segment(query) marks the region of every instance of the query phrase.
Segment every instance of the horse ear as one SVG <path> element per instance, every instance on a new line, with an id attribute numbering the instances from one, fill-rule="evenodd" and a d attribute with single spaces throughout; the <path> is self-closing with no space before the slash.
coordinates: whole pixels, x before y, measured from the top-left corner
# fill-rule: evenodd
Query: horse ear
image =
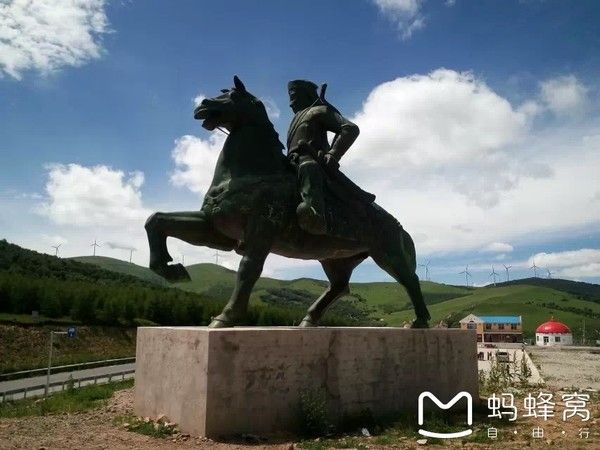
<path id="1" fill-rule="evenodd" d="M 244 85 L 237 75 L 235 75 L 234 78 L 234 85 L 237 90 L 244 92 L 246 91 L 246 89 Z"/>

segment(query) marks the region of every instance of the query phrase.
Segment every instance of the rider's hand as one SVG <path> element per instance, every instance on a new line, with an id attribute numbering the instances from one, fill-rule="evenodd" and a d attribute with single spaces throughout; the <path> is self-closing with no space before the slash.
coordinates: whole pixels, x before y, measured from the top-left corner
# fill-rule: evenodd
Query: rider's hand
<path id="1" fill-rule="evenodd" d="M 328 169 L 335 170 L 339 169 L 339 163 L 335 156 L 329 153 L 325 153 L 323 160 L 325 165 Z"/>

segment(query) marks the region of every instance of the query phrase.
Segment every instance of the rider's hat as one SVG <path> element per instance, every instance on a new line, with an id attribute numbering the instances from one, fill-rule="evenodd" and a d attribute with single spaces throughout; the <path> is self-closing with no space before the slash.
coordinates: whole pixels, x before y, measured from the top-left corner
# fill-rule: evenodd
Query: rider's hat
<path id="1" fill-rule="evenodd" d="M 317 90 L 318 86 L 314 83 L 310 81 L 306 80 L 293 80 L 288 83 L 288 91 L 292 89 L 301 89 L 312 94 L 317 95 Z"/>

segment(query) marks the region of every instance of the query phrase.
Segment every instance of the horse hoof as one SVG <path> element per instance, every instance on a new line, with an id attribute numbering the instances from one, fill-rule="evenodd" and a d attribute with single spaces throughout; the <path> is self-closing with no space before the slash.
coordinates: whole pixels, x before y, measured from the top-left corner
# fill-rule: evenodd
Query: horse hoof
<path id="1" fill-rule="evenodd" d="M 428 320 L 424 319 L 416 318 L 412 323 L 411 328 L 429 328 Z"/>
<path id="2" fill-rule="evenodd" d="M 165 279 L 171 283 L 192 281 L 186 268 L 181 264 L 175 264 L 173 265 L 167 265 L 163 276 Z"/>
<path id="3" fill-rule="evenodd" d="M 228 328 L 233 326 L 228 322 L 217 318 L 214 318 L 208 326 L 210 328 Z"/>
<path id="4" fill-rule="evenodd" d="M 305 328 L 316 327 L 317 325 L 313 322 L 312 322 L 310 318 L 305 317 L 298 326 L 299 327 Z"/>

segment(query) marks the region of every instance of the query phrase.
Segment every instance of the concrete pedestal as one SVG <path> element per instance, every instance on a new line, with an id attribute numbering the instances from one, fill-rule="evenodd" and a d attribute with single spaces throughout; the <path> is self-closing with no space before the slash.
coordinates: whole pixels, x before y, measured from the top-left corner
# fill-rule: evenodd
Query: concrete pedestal
<path id="1" fill-rule="evenodd" d="M 445 403 L 461 391 L 468 391 L 474 399 L 478 399 L 478 382 L 476 336 L 473 330 L 445 329 L 357 328 L 292 328 L 280 327 L 211 329 L 203 327 L 139 327 L 137 341 L 134 409 L 137 415 L 155 418 L 163 413 L 183 430 L 194 435 L 214 437 L 245 433 L 262 433 L 285 430 L 294 431 L 299 425 L 300 394 L 319 388 L 326 393 L 328 406 L 333 417 L 356 414 L 367 409 L 375 416 L 407 410 L 416 412 L 418 395 L 428 390 Z"/>

